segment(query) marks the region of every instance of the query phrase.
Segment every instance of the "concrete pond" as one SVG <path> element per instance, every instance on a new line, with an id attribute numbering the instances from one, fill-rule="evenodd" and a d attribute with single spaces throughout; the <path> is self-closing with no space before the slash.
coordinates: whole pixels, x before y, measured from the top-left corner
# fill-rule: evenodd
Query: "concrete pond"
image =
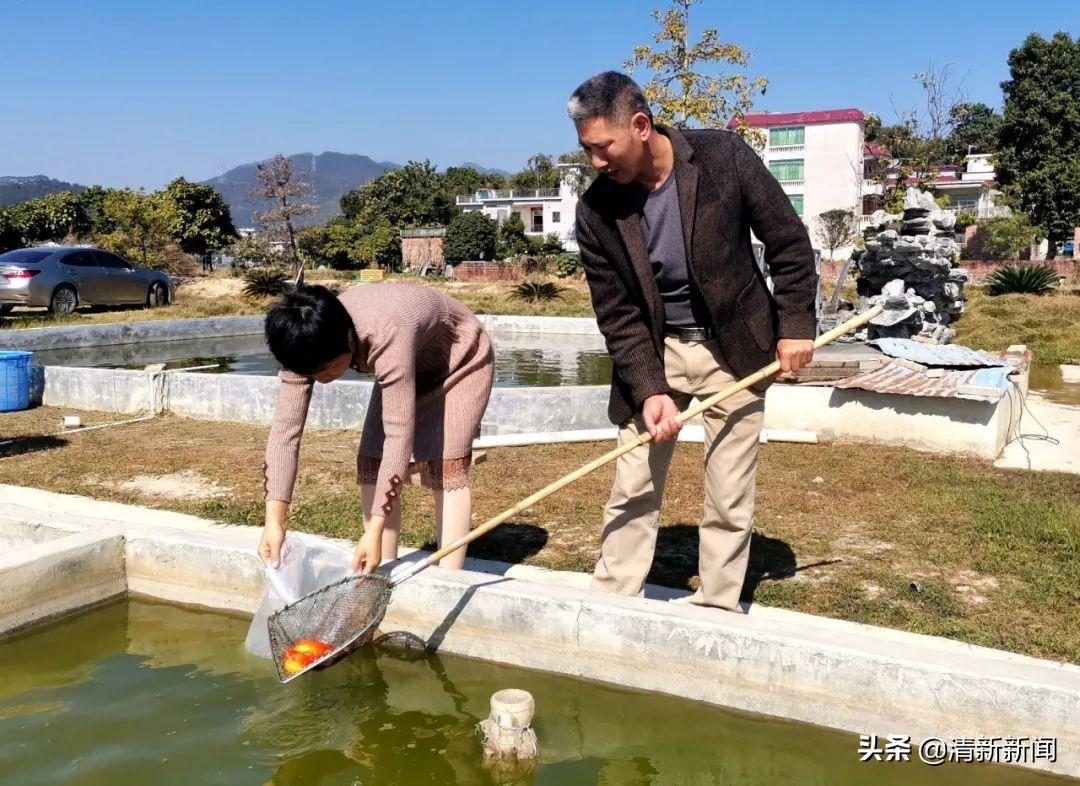
<path id="1" fill-rule="evenodd" d="M 0 485 L 0 762 L 19 782 L 290 783 L 499 783 L 1042 784 L 1080 776 L 1080 668 L 951 641 L 754 605 L 738 615 L 686 605 L 684 592 L 649 586 L 642 598 L 621 598 L 590 592 L 587 576 L 469 558 L 463 571 L 429 569 L 398 589 L 379 633 L 393 635 L 327 671 L 281 686 L 270 663 L 245 652 L 243 642 L 266 580 L 254 550 L 259 531 L 176 514 Z M 32 397 L 45 404 L 129 415 L 166 412 L 198 419 L 269 423 L 279 386 L 261 343 L 259 317 L 237 317 L 3 332 L 3 348 L 30 348 L 39 354 Z M 612 432 L 606 414 L 610 365 L 592 319 L 482 317 L 505 357 L 478 444 L 605 438 Z M 994 458 L 1015 432 L 1020 410 L 1016 399 L 930 398 L 820 385 L 777 384 L 766 399 L 766 428 L 810 431 L 823 440 L 848 438 Z M 533 692 L 541 756 L 524 770 L 484 766 L 475 731 L 493 692 L 510 686 Z M 362 423 L 372 383 L 361 378 L 316 387 L 308 422 L 311 427 L 356 428 Z M 938 739 L 962 746 L 976 740 L 1012 741 L 1017 767 L 919 762 L 921 746 Z M 873 746 L 893 737 L 890 750 L 911 762 L 875 761 Z M 404 552 L 391 571 L 423 556 Z M 1026 393 L 1026 370 L 1013 385 Z"/>
<path id="2" fill-rule="evenodd" d="M 30 349 L 41 356 L 34 375 L 33 400 L 49 405 L 128 414 L 150 409 L 192 418 L 267 424 L 272 420 L 278 386 L 272 364 L 261 347 L 261 317 L 224 317 L 209 319 L 5 331 L 1 341 L 6 349 Z M 775 384 L 766 396 L 766 429 L 814 432 L 820 440 L 854 439 L 939 452 L 964 452 L 995 459 L 1017 431 L 1027 387 L 1026 365 L 996 397 L 915 395 L 818 384 Z M 482 427 L 483 435 L 516 435 L 609 429 L 606 411 L 611 367 L 594 319 L 480 316 L 504 357 Z M 316 428 L 357 428 L 362 424 L 373 382 L 359 378 L 316 387 L 307 424 Z M 165 366 L 158 372 L 122 368 L 151 362 Z M 844 348 L 832 350 L 843 365 Z"/>
<path id="3" fill-rule="evenodd" d="M 0 535 L 8 547 L 0 557 L 0 758 L 22 776 L 14 782 L 66 782 L 65 773 L 86 773 L 77 783 L 111 783 L 124 772 L 136 782 L 327 783 L 510 782 L 483 764 L 473 730 L 494 690 L 514 686 L 534 693 L 541 757 L 532 764 L 532 783 L 1004 784 L 1065 782 L 1052 775 L 1080 775 L 1080 668 L 949 641 L 761 607 L 734 614 L 677 603 L 682 593 L 649 586 L 645 598 L 620 598 L 588 591 L 586 576 L 470 559 L 463 572 L 431 568 L 397 589 L 379 633 L 394 635 L 327 671 L 280 686 L 269 663 L 243 650 L 249 617 L 260 601 L 265 576 L 254 552 L 257 528 L 223 525 L 183 515 L 7 486 L 0 488 Z M 917 760 L 926 739 L 1054 739 L 1054 760 L 1029 760 L 1027 773 L 1008 767 L 951 763 L 936 768 Z M 859 761 L 860 735 L 909 738 L 912 762 Z M 397 568 L 421 555 L 404 554 Z"/>

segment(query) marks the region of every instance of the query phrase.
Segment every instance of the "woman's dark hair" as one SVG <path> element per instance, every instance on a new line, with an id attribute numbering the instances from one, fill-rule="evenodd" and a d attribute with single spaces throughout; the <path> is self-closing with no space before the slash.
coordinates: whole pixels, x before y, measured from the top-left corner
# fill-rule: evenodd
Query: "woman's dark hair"
<path id="1" fill-rule="evenodd" d="M 271 352 L 284 368 L 302 375 L 311 375 L 338 357 L 351 352 L 349 337 L 354 331 L 353 322 L 343 304 L 328 288 L 317 286 L 299 286 L 278 300 L 270 309 L 265 319 L 265 337 Z"/>

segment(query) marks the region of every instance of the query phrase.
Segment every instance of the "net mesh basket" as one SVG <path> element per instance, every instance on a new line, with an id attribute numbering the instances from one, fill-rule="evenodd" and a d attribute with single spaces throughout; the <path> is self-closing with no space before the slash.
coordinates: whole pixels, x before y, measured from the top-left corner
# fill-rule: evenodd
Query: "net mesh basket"
<path id="1" fill-rule="evenodd" d="M 370 640 L 384 615 L 390 599 L 392 586 L 388 578 L 377 573 L 364 576 L 350 576 L 312 592 L 278 611 L 268 619 L 268 631 L 271 654 L 281 682 L 287 682 L 309 671 L 323 669 L 340 661 Z M 332 648 L 327 654 L 294 673 L 288 673 L 283 669 L 287 653 L 297 642 L 305 639 L 323 642 Z"/>

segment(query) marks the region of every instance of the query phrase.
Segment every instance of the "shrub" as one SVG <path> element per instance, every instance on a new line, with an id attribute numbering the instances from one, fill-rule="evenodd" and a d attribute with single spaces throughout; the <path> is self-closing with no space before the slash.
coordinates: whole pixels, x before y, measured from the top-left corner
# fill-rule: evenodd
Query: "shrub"
<path id="1" fill-rule="evenodd" d="M 498 231 L 496 222 L 478 211 L 460 213 L 451 220 L 447 228 L 444 244 L 444 255 L 446 259 L 454 261 L 471 260 L 489 260 L 494 258 Z"/>
<path id="2" fill-rule="evenodd" d="M 562 278 L 566 278 L 580 274 L 583 270 L 582 260 L 580 254 L 569 252 L 565 252 L 558 255 L 555 259 L 555 267 L 557 275 Z"/>
<path id="3" fill-rule="evenodd" d="M 560 297 L 563 290 L 560 286 L 552 282 L 525 281 L 517 285 L 514 290 L 515 296 L 524 301 L 531 303 L 551 301 Z"/>
<path id="4" fill-rule="evenodd" d="M 284 272 L 279 268 L 257 267 L 245 271 L 243 277 L 245 282 L 244 293 L 249 298 L 273 297 L 284 293 L 289 287 L 289 282 Z"/>
<path id="5" fill-rule="evenodd" d="M 541 253 L 549 255 L 559 254 L 565 251 L 565 249 L 562 241 L 556 233 L 550 233 L 545 235 L 540 245 L 540 249 Z"/>
<path id="6" fill-rule="evenodd" d="M 1012 216 L 987 219 L 981 224 L 984 251 L 993 258 L 1018 259 L 1028 247 L 1042 236 L 1040 228 L 1032 225 L 1027 215 L 1016 212 Z"/>
<path id="7" fill-rule="evenodd" d="M 1006 266 L 998 269 L 987 279 L 987 293 L 992 296 L 1017 293 L 1044 294 L 1052 290 L 1056 287 L 1058 280 L 1057 272 L 1051 267 L 1047 265 L 1024 264 Z"/>
<path id="8" fill-rule="evenodd" d="M 548 265 L 548 260 L 546 257 L 529 255 L 521 258 L 521 267 L 526 276 L 534 275 L 540 273 L 546 272 Z"/>
<path id="9" fill-rule="evenodd" d="M 497 248 L 496 252 L 499 259 L 505 259 L 527 253 L 531 250 L 529 240 L 526 236 L 524 224 L 518 213 L 511 213 L 509 217 L 504 220 L 498 231 Z"/>
<path id="10" fill-rule="evenodd" d="M 963 233 L 968 227 L 977 223 L 976 215 L 970 212 L 961 212 L 956 216 L 955 227 L 955 231 L 958 233 Z"/>

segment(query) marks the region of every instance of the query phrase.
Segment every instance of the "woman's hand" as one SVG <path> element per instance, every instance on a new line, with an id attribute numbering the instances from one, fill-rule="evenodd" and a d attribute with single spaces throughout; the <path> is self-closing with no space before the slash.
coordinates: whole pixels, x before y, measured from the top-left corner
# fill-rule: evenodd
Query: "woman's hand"
<path id="1" fill-rule="evenodd" d="M 278 500 L 267 500 L 265 513 L 264 526 L 258 549 L 258 554 L 269 567 L 276 569 L 280 566 L 281 549 L 286 536 L 285 523 L 288 507 L 288 503 Z"/>
<path id="2" fill-rule="evenodd" d="M 358 542 L 356 547 L 353 561 L 350 567 L 350 572 L 354 574 L 359 573 L 366 575 L 371 573 L 381 564 L 382 554 L 382 534 L 385 521 L 385 517 L 380 515 L 374 515 L 366 522 L 364 534 Z"/>

